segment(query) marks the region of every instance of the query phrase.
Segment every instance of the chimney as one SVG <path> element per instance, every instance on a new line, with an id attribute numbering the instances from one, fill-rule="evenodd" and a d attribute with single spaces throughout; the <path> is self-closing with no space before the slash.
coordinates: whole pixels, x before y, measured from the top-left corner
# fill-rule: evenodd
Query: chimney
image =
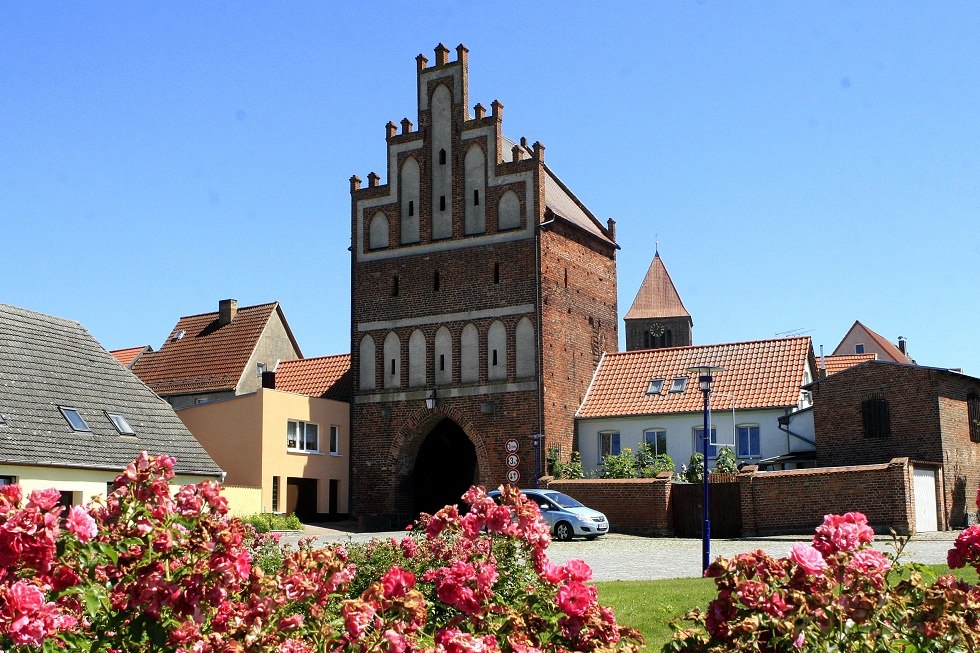
<path id="1" fill-rule="evenodd" d="M 275 379 L 276 375 L 276 371 L 264 371 L 262 374 L 261 383 L 261 387 L 265 389 L 275 389 L 276 385 Z"/>
<path id="2" fill-rule="evenodd" d="M 898 348 L 901 353 L 907 357 L 908 356 L 907 347 L 907 342 L 904 336 L 898 336 Z"/>
<path id="3" fill-rule="evenodd" d="M 237 299 L 225 299 L 219 301 L 219 325 L 223 326 L 231 323 L 237 314 Z"/>

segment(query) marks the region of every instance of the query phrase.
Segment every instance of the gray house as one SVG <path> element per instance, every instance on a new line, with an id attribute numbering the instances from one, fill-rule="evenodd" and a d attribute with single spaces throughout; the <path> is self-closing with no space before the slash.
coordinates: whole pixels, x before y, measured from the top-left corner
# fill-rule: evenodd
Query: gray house
<path id="1" fill-rule="evenodd" d="M 0 484 L 18 483 L 27 491 L 53 487 L 61 491 L 64 505 L 86 503 L 95 495 L 105 495 L 109 483 L 142 451 L 173 456 L 176 460 L 174 484 L 186 484 L 206 479 L 221 480 L 224 474 L 176 415 L 173 409 L 100 345 L 79 323 L 11 306 L 0 304 Z"/>

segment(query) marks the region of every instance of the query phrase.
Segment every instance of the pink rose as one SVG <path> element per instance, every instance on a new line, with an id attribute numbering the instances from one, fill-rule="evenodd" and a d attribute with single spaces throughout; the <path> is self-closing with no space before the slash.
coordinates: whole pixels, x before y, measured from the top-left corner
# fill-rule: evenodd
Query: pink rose
<path id="1" fill-rule="evenodd" d="M 388 599 L 399 598 L 406 595 L 408 591 L 414 587 L 415 583 L 415 575 L 395 565 L 387 571 L 381 580 L 384 591 L 384 597 Z"/>
<path id="2" fill-rule="evenodd" d="M 803 543 L 795 543 L 791 550 L 790 559 L 808 574 L 813 575 L 821 575 L 827 567 L 827 564 L 819 551 L 811 545 Z"/>
<path id="3" fill-rule="evenodd" d="M 76 505 L 70 507 L 66 522 L 66 527 L 68 531 L 76 535 L 80 542 L 85 543 L 90 541 L 98 534 L 97 524 L 86 508 Z"/>
<path id="4" fill-rule="evenodd" d="M 49 488 L 48 489 L 32 491 L 29 497 L 28 507 L 35 506 L 44 511 L 48 510 L 57 505 L 61 499 L 61 494 L 57 489 Z"/>
<path id="5" fill-rule="evenodd" d="M 578 559 L 571 559 L 566 563 L 565 568 L 567 572 L 567 575 L 570 580 L 585 582 L 592 578 L 592 570 L 590 566 L 582 560 Z"/>
<path id="6" fill-rule="evenodd" d="M 596 603 L 596 588 L 593 586 L 589 586 L 577 581 L 571 581 L 559 589 L 557 596 L 557 603 L 559 608 L 566 614 L 573 617 L 582 617 L 589 608 Z"/>

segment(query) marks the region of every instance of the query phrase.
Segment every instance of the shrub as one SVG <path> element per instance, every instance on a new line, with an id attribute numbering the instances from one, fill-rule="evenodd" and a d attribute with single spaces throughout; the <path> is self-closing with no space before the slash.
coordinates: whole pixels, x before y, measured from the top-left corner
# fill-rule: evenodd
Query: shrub
<path id="1" fill-rule="evenodd" d="M 254 527 L 258 533 L 267 533 L 272 531 L 303 530 L 303 525 L 295 514 L 291 513 L 287 515 L 274 513 L 258 513 L 242 517 L 242 521 Z"/>
<path id="2" fill-rule="evenodd" d="M 637 462 L 633 455 L 632 448 L 625 448 L 618 454 L 608 454 L 603 459 L 603 464 L 599 476 L 601 478 L 613 478 L 620 479 L 637 477 Z"/>
<path id="3" fill-rule="evenodd" d="M 714 471 L 719 473 L 736 474 L 738 470 L 735 454 L 731 448 L 726 446 L 719 449 Z"/>
<path id="4" fill-rule="evenodd" d="M 810 544 L 796 543 L 787 558 L 773 558 L 760 551 L 715 561 L 705 574 L 714 578 L 719 594 L 704 611 L 693 610 L 681 621 L 673 623 L 675 637 L 662 650 L 680 652 L 749 650 L 754 651 L 842 651 L 855 652 L 890 651 L 912 653 L 980 650 L 980 588 L 948 575 L 937 577 L 921 564 L 896 565 L 904 541 L 896 538 L 896 555 L 886 555 L 871 547 L 874 535 L 863 514 L 827 515 Z M 948 556 L 949 567 L 958 568 L 969 564 L 980 570 L 980 526 L 972 526 L 960 533 Z"/>
<path id="5" fill-rule="evenodd" d="M 703 471 L 704 459 L 703 454 L 696 452 L 691 456 L 687 465 L 683 468 L 681 473 L 682 479 L 690 483 L 699 483 L 703 482 Z"/>
<path id="6" fill-rule="evenodd" d="M 581 461 L 580 453 L 577 451 L 572 451 L 570 457 L 570 461 L 567 463 L 562 462 L 559 457 L 559 451 L 557 447 L 553 447 L 549 449 L 549 465 L 553 476 L 557 479 L 581 479 L 585 478 L 585 473 Z"/>
<path id="7" fill-rule="evenodd" d="M 612 610 L 599 605 L 588 566 L 576 559 L 558 567 L 547 559 L 548 529 L 535 504 L 513 487 L 505 487 L 501 506 L 474 486 L 463 497 L 471 510 L 462 517 L 454 505 L 421 518 L 407 537 L 359 549 L 337 546 L 316 549 L 310 539 L 276 557 L 264 554 L 270 540 L 255 536 L 254 529 L 227 514 L 227 503 L 214 481 L 185 486 L 172 496 L 173 458 L 142 455 L 117 478 L 115 490 L 101 503 L 72 507 L 64 516 L 57 490 L 33 491 L 24 506 L 19 486 L 0 486 L 0 651 L 68 650 L 197 653 L 280 651 L 287 653 L 334 651 L 540 653 L 567 651 L 638 651 L 643 639 L 636 631 L 616 625 Z"/>

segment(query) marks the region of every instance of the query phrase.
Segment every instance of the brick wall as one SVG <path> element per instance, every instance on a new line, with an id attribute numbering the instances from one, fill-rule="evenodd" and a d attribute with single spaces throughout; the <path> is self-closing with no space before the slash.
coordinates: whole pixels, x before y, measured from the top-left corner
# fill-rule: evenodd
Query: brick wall
<path id="1" fill-rule="evenodd" d="M 900 535 L 914 531 L 914 513 L 912 509 L 912 469 L 908 458 L 897 458 L 885 464 L 850 467 L 758 472 L 756 465 L 746 466 L 738 476 L 741 489 L 743 537 L 783 533 L 809 533 L 821 523 L 825 514 L 841 514 L 854 511 L 864 513 L 877 533 L 887 533 L 893 527 Z"/>
<path id="2" fill-rule="evenodd" d="M 589 507 L 604 513 L 610 522 L 610 530 L 614 532 L 666 536 L 672 534 L 673 528 L 670 500 L 671 481 L 669 473 L 663 473 L 655 479 L 594 479 L 568 480 L 544 479 L 546 487 L 562 492 L 578 500 Z"/>
<path id="3" fill-rule="evenodd" d="M 885 462 L 896 457 L 908 457 L 915 461 L 942 464 L 944 481 L 941 493 L 947 510 L 940 520 L 955 528 L 976 522 L 976 496 L 980 482 L 980 444 L 970 441 L 966 397 L 971 392 L 980 393 L 980 380 L 965 375 L 933 368 L 871 361 L 835 374 L 814 385 L 814 415 L 818 466 L 835 466 Z M 864 437 L 861 405 L 873 392 L 889 403 L 891 437 Z"/>

